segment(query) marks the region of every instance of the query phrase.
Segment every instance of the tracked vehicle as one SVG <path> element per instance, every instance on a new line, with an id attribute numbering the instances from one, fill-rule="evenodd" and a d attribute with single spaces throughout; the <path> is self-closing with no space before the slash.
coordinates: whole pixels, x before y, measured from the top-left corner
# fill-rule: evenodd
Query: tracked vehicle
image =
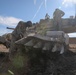
<path id="1" fill-rule="evenodd" d="M 75 65 L 76 63 L 75 58 L 75 54 L 69 51 L 69 35 L 68 37 L 67 32 L 70 32 L 68 31 L 70 30 L 65 31 L 67 27 L 69 29 L 69 26 L 65 27 L 66 26 L 63 26 L 63 30 L 61 31 L 59 31 L 53 30 L 53 28 L 51 24 L 50 25 L 47 19 L 46 24 L 40 24 L 40 25 L 38 24 L 37 26 L 33 26 L 29 28 L 26 29 L 26 33 L 25 33 L 24 37 L 16 41 L 15 42 L 16 46 L 17 44 L 18 46 L 19 51 L 18 52 L 22 50 L 21 46 L 23 45 L 25 48 L 26 54 L 24 55 L 27 55 L 29 60 L 30 65 L 29 69 L 31 70 L 29 72 L 28 70 L 28 75 L 75 75 L 76 72 L 74 72 L 76 69 L 76 65 Z M 71 27 L 75 28 L 72 26 L 71 26 Z M 73 28 L 72 31 L 74 31 Z"/>
<path id="2" fill-rule="evenodd" d="M 40 20 L 40 22 L 36 24 L 31 27 L 28 28 L 28 27 L 24 29 L 22 26 L 25 26 L 26 23 L 21 21 L 22 22 L 19 22 L 17 26 L 19 28 L 9 28 L 7 29 L 11 29 L 15 30 L 12 32 L 17 31 L 13 34 L 12 34 L 13 36 L 11 40 L 10 51 L 10 56 L 11 58 L 11 54 L 15 59 L 15 56 L 17 53 L 21 55 L 21 57 L 24 57 L 25 61 L 21 63 L 25 64 L 24 65 L 23 67 L 21 67 L 23 70 L 22 72 L 27 75 L 75 75 L 76 72 L 73 71 L 76 71 L 76 64 L 75 66 L 76 62 L 75 60 L 76 58 L 75 54 L 73 53 L 68 50 L 69 48 L 69 36 L 66 34 L 68 33 L 76 31 L 76 24 L 75 22 L 76 18 L 72 19 L 70 18 L 66 18 L 68 19 L 62 19 L 62 30 L 54 30 L 53 23 L 53 19 L 44 19 Z M 24 70 L 28 70 L 26 74 Z M 26 67 L 25 67 L 26 62 L 27 63 Z M 20 72 L 20 71 L 17 73 L 21 75 L 19 72 Z M 27 67 L 27 65 L 28 65 L 30 66 Z M 23 54 L 22 52 L 23 50 Z"/>
<path id="3" fill-rule="evenodd" d="M 45 35 L 42 35 L 38 33 L 33 32 L 35 33 L 31 33 L 25 37 L 15 42 L 19 44 L 25 44 L 23 45 L 31 47 L 36 48 L 41 48 L 43 50 L 51 50 L 53 52 L 59 51 L 61 55 L 63 53 L 64 53 L 65 50 L 69 48 L 69 36 L 62 31 L 46 31 Z M 25 42 L 24 43 L 24 41 L 25 41 Z"/>
<path id="4" fill-rule="evenodd" d="M 18 40 L 14 43 L 19 44 L 24 44 L 22 45 L 27 46 L 35 48 L 41 48 L 43 50 L 51 50 L 52 52 L 56 52 L 57 51 L 61 53 L 59 54 L 63 54 L 65 51 L 65 50 L 69 49 L 69 37 L 67 33 L 75 32 L 76 30 L 76 21 L 75 23 L 76 18 L 73 18 L 69 17 L 71 18 L 62 19 L 61 29 L 59 30 L 55 30 L 55 26 L 54 28 L 53 24 L 54 26 L 53 22 L 54 23 L 53 19 L 46 18 L 48 19 L 44 18 L 46 19 L 41 19 L 39 23 L 34 25 L 31 27 L 27 29 L 26 28 L 26 33 L 25 33 L 23 38 L 19 40 Z"/>

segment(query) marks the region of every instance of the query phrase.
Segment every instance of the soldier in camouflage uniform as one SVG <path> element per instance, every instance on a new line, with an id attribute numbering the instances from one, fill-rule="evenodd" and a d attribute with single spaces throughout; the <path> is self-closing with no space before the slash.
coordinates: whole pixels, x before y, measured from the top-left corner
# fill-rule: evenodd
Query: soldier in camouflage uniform
<path id="1" fill-rule="evenodd" d="M 30 21 L 25 22 L 21 21 L 20 21 L 12 33 L 11 45 L 9 50 L 10 54 L 10 56 L 13 55 L 13 52 L 14 54 L 17 49 L 16 44 L 15 46 L 15 41 L 16 41 L 22 38 L 23 37 L 24 37 L 25 32 L 26 34 L 26 29 L 27 27 L 31 27 L 32 26 L 32 22 Z"/>
<path id="2" fill-rule="evenodd" d="M 65 13 L 61 10 L 60 9 L 56 9 L 53 14 L 53 21 L 54 19 L 53 23 L 54 21 L 54 26 L 55 30 L 62 30 L 62 21 L 61 17 L 63 17 Z"/>
<path id="3" fill-rule="evenodd" d="M 0 37 L 0 44 L 2 44 L 6 46 L 6 48 L 9 48 L 10 47 L 11 37 L 11 33 L 6 33 L 8 34 L 5 34 L 1 36 Z"/>

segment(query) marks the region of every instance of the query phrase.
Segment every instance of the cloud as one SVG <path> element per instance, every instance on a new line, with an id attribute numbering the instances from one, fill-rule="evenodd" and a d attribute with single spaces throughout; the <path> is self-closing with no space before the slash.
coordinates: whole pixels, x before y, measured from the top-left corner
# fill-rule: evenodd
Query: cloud
<path id="1" fill-rule="evenodd" d="M 34 4 L 36 4 L 36 0 L 34 0 Z"/>
<path id="2" fill-rule="evenodd" d="M 61 6 L 58 8 L 61 9 Z"/>
<path id="3" fill-rule="evenodd" d="M 7 17 L 3 16 L 0 16 L 0 24 L 3 25 L 12 26 L 10 25 L 14 26 L 17 25 L 18 22 L 22 20 L 22 19 L 17 18 L 13 17 L 11 17 L 5 16 Z"/>
<path id="4" fill-rule="evenodd" d="M 6 29 L 1 29 L 0 27 L 0 36 L 6 33 L 8 33 Z"/>
<path id="5" fill-rule="evenodd" d="M 76 0 L 63 0 L 62 5 L 66 6 L 64 7 L 73 6 L 75 3 L 76 5 Z"/>
<path id="6" fill-rule="evenodd" d="M 45 8 L 47 8 L 47 0 L 45 0 Z"/>
<path id="7" fill-rule="evenodd" d="M 63 0 L 62 4 L 69 3 L 75 3 L 76 5 L 76 0 Z"/>

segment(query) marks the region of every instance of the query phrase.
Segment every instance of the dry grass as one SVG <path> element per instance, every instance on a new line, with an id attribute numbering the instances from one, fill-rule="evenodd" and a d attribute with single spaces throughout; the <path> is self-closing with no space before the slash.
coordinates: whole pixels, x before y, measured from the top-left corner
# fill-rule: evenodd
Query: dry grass
<path id="1" fill-rule="evenodd" d="M 0 45 L 0 52 L 9 52 L 9 49 L 5 48 L 7 47 L 1 44 Z"/>
<path id="2" fill-rule="evenodd" d="M 76 52 L 76 44 L 71 44 L 70 43 L 69 48 L 72 52 Z"/>
<path id="3" fill-rule="evenodd" d="M 69 44 L 70 48 L 76 49 L 76 44 L 70 44 L 70 46 Z"/>

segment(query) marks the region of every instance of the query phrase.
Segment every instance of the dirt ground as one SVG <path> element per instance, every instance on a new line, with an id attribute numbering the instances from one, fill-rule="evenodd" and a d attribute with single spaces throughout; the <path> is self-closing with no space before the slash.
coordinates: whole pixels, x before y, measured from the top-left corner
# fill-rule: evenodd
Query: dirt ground
<path id="1" fill-rule="evenodd" d="M 73 70 L 76 66 L 75 64 L 76 64 L 76 62 L 74 60 L 75 59 L 75 55 L 73 56 L 73 54 L 72 53 L 69 53 L 69 55 L 68 54 L 67 55 L 65 54 L 65 56 L 62 56 L 61 57 L 58 54 L 55 55 L 54 54 L 50 54 L 51 56 L 50 56 L 51 58 L 50 59 L 54 59 L 54 60 L 52 60 L 52 62 L 49 60 L 48 65 L 47 66 L 50 67 L 48 65 L 52 65 L 53 64 L 53 66 L 51 68 L 54 68 L 54 64 L 55 64 L 55 66 L 60 70 L 62 70 L 60 72 L 62 72 L 62 73 L 66 71 L 66 69 L 68 70 L 69 68 Z M 1 60 L 0 60 L 0 69 L 2 69 L 0 70 L 0 75 L 8 75 L 8 74 L 11 74 L 8 72 L 8 70 L 11 70 L 12 71 L 10 68 L 12 67 L 13 68 L 13 66 L 11 66 L 11 62 L 10 61 L 6 61 L 6 58 L 4 57 L 1 58 Z M 2 44 L 0 45 L 0 52 L 9 52 L 9 49 L 8 49 L 3 45 Z M 76 52 L 76 45 L 72 44 L 69 45 L 70 49 L 72 52 Z M 73 74 L 70 73 L 70 74 L 62 74 L 62 75 L 73 75 Z M 48 69 L 46 70 L 46 73 L 48 73 Z M 23 75 L 23 74 L 16 74 L 16 75 Z M 54 56 L 57 57 L 55 60 Z M 62 65 L 64 65 L 62 69 Z M 29 74 L 29 75 L 33 75 L 33 74 Z M 56 59 L 59 59 L 59 60 L 56 60 Z M 56 62 L 53 64 L 53 62 Z M 41 61 L 42 63 L 43 61 Z M 52 63 L 50 64 L 50 62 Z M 29 71 L 31 73 L 31 71 Z M 5 72 L 5 74 L 3 74 Z M 76 75 L 75 73 L 74 75 Z M 46 57 L 46 56 L 43 56 Z M 35 65 L 35 64 L 32 64 Z M 49 74 L 46 74 L 49 75 Z M 38 60 L 38 61 L 40 61 Z M 74 64 L 72 65 L 72 64 Z M 56 66 L 56 65 L 58 65 Z M 74 70 L 74 71 L 76 71 Z M 68 73 L 68 71 L 67 72 Z M 39 74 L 39 75 L 41 75 Z M 40 54 L 39 54 L 40 55 Z M 58 56 L 58 57 L 57 56 Z M 33 60 L 34 61 L 34 60 Z M 58 67 L 57 66 L 58 66 Z M 21 72 L 20 72 L 21 73 Z"/>
<path id="2" fill-rule="evenodd" d="M 0 52 L 9 52 L 9 49 L 5 48 L 7 47 L 1 44 L 0 45 Z M 73 51 L 71 52 L 76 52 L 76 44 L 70 44 L 69 46 L 69 50 Z"/>

